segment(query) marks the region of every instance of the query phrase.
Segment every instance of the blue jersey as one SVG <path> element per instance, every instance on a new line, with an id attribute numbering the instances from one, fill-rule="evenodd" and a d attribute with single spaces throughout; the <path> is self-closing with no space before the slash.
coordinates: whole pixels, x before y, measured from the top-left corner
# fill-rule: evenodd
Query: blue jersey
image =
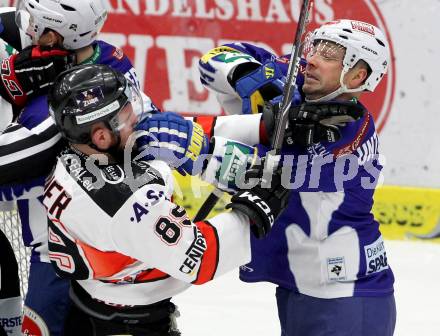
<path id="1" fill-rule="evenodd" d="M 321 298 L 331 298 L 357 296 L 378 296 L 387 295 L 393 292 L 394 277 L 388 262 L 384 244 L 378 223 L 372 215 L 373 195 L 380 176 L 381 169 L 378 138 L 371 114 L 365 111 L 365 116 L 357 121 L 340 127 L 341 139 L 334 143 L 322 142 L 306 148 L 295 146 L 287 148 L 283 151 L 283 166 L 290 175 L 290 187 L 292 191 L 288 206 L 275 223 L 269 235 L 262 240 L 252 239 L 252 262 L 240 268 L 240 278 L 245 282 L 268 281 L 303 294 Z M 283 71 L 287 73 L 289 57 L 278 57 L 263 49 L 246 43 L 234 43 L 227 46 L 251 55 L 260 62 L 275 61 Z M 297 82 L 300 92 L 304 80 L 303 73 L 305 65 L 304 59 L 301 63 Z"/>
<path id="2" fill-rule="evenodd" d="M 7 177 L 9 182 L 13 182 L 13 187 L 3 184 L 0 188 L 0 200 L 16 200 L 23 230 L 23 238 L 25 245 L 32 247 L 31 262 L 40 261 L 49 262 L 47 247 L 47 220 L 46 211 L 41 202 L 42 198 L 45 178 L 56 162 L 56 155 L 64 145 L 63 141 L 57 131 L 49 114 L 47 96 L 43 95 L 30 101 L 20 114 L 16 125 L 9 127 L 2 136 L 0 143 L 1 150 L 0 157 L 4 154 L 5 159 L 0 171 L 5 171 L 3 178 Z M 139 88 L 139 83 L 132 64 L 122 50 L 103 41 L 94 41 L 94 55 L 83 63 L 106 64 L 121 72 Z M 38 177 L 32 174 L 32 169 L 44 174 Z M 24 184 L 20 181 L 27 180 Z"/>

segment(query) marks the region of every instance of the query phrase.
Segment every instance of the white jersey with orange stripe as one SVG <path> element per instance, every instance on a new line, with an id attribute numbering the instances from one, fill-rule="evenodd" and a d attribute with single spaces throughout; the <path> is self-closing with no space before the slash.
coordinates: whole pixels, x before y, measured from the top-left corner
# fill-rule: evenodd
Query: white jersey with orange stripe
<path id="1" fill-rule="evenodd" d="M 57 272 L 61 276 L 76 280 L 94 298 L 111 304 L 128 305 L 146 305 L 168 298 L 184 290 L 192 284 L 202 284 L 232 269 L 250 261 L 249 218 L 235 211 L 218 215 L 208 221 L 193 223 L 186 214 L 185 209 L 172 202 L 173 180 L 170 168 L 163 161 L 134 161 L 126 165 L 111 164 L 94 165 L 91 158 L 71 149 L 67 149 L 60 155 L 55 169 L 45 186 L 44 204 L 48 211 L 49 221 L 49 257 Z"/>

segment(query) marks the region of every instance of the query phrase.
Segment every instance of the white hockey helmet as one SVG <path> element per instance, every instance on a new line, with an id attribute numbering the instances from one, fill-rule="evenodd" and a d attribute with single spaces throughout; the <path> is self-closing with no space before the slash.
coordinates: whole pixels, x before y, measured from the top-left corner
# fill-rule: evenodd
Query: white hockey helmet
<path id="1" fill-rule="evenodd" d="M 336 91 L 318 100 L 330 100 L 345 92 L 352 92 L 369 91 L 373 92 L 387 71 L 390 60 L 390 51 L 388 42 L 383 32 L 378 28 L 368 23 L 353 20 L 341 19 L 343 20 L 333 21 L 323 25 L 315 30 L 311 37 L 311 43 L 315 44 L 316 42 L 321 40 L 334 42 L 342 46 L 346 49 L 343 61 L 343 69 L 341 73 L 340 81 L 341 87 Z M 365 81 L 360 87 L 352 89 L 348 89 L 343 82 L 343 77 L 350 69 L 356 65 L 359 60 L 362 60 L 368 64 L 371 70 L 370 74 Z"/>
<path id="2" fill-rule="evenodd" d="M 89 45 L 95 40 L 107 17 L 107 12 L 103 0 L 18 0 L 16 15 L 16 22 L 19 28 L 23 30 L 33 38 L 34 44 L 45 33 L 46 29 L 50 29 L 60 34 L 63 38 L 63 45 L 66 49 L 73 50 L 81 48 Z"/>

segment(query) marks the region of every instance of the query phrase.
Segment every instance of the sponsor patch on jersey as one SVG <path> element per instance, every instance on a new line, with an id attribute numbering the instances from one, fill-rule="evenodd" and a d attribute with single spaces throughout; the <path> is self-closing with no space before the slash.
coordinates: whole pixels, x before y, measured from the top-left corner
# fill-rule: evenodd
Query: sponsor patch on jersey
<path id="1" fill-rule="evenodd" d="M 67 152 L 61 156 L 61 161 L 71 176 L 82 185 L 82 187 L 88 191 L 90 191 L 94 189 L 93 181 L 94 177 L 91 173 L 83 167 L 79 155 L 68 153 Z"/>
<path id="2" fill-rule="evenodd" d="M 357 150 L 357 149 L 363 141 L 367 134 L 369 129 L 369 126 L 371 122 L 370 118 L 370 114 L 367 114 L 355 137 L 354 138 L 349 144 L 345 145 L 341 148 L 337 148 L 333 150 L 333 153 L 336 159 L 344 155 L 350 154 Z"/>
<path id="3" fill-rule="evenodd" d="M 246 265 L 242 265 L 241 267 L 240 265 L 240 271 L 247 272 L 254 272 L 254 269 Z"/>
<path id="4" fill-rule="evenodd" d="M 115 164 L 113 165 L 109 165 L 100 170 L 103 180 L 111 184 L 116 184 L 120 183 L 124 180 L 125 176 L 125 174 L 123 170 L 119 165 Z"/>
<path id="5" fill-rule="evenodd" d="M 381 235 L 377 240 L 369 245 L 364 245 L 364 249 L 366 261 L 366 274 L 370 274 L 382 271 L 389 268 L 383 239 Z"/>
<path id="6" fill-rule="evenodd" d="M 50 336 L 48 328 L 46 324 L 42 318 L 33 310 L 26 306 L 24 306 L 23 316 L 22 329 L 22 334 L 30 336 Z"/>
<path id="7" fill-rule="evenodd" d="M 343 257 L 336 257 L 332 258 L 327 258 L 327 262 L 328 278 L 331 282 L 332 281 L 346 280 L 346 275 L 345 258 Z"/>
<path id="8" fill-rule="evenodd" d="M 20 316 L 8 317 L 4 317 L 0 318 L 0 330 L 3 329 L 6 333 L 8 335 L 13 333 L 15 331 L 12 329 L 15 329 L 21 325 L 21 316 L 19 315 Z"/>
<path id="9" fill-rule="evenodd" d="M 124 55 L 123 51 L 122 50 L 122 49 L 116 47 L 113 52 L 112 55 L 114 57 L 118 60 L 122 60 L 122 59 Z"/>
<path id="10" fill-rule="evenodd" d="M 196 228 L 194 228 L 195 237 L 192 243 L 185 253 L 186 257 L 179 269 L 179 271 L 183 273 L 192 275 L 197 268 L 200 263 L 207 248 L 206 240 L 200 230 Z"/>

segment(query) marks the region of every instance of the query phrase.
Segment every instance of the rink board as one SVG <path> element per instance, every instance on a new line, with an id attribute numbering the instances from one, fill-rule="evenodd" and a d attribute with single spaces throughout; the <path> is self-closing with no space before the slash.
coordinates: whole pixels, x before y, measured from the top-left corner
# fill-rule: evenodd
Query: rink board
<path id="1" fill-rule="evenodd" d="M 375 217 L 381 225 L 381 230 L 385 237 L 389 239 L 404 239 L 427 240 L 430 242 L 440 242 L 440 189 L 434 189 L 393 186 L 383 186 L 376 191 L 375 196 L 375 203 L 373 209 Z"/>
<path id="2" fill-rule="evenodd" d="M 373 212 L 377 221 L 381 224 L 381 231 L 385 238 L 397 240 L 425 240 L 431 242 L 440 242 L 440 190 L 436 189 L 417 188 L 394 186 L 382 186 L 375 192 L 375 202 L 373 208 Z M 200 207 L 211 191 L 212 187 L 196 178 L 192 177 L 183 177 L 176 173 L 175 176 L 175 200 L 187 209 L 188 214 L 192 218 Z M 224 210 L 224 205 L 228 202 L 228 197 L 225 193 L 224 196 L 217 204 L 214 209 L 209 215 L 212 216 L 219 212 Z"/>

